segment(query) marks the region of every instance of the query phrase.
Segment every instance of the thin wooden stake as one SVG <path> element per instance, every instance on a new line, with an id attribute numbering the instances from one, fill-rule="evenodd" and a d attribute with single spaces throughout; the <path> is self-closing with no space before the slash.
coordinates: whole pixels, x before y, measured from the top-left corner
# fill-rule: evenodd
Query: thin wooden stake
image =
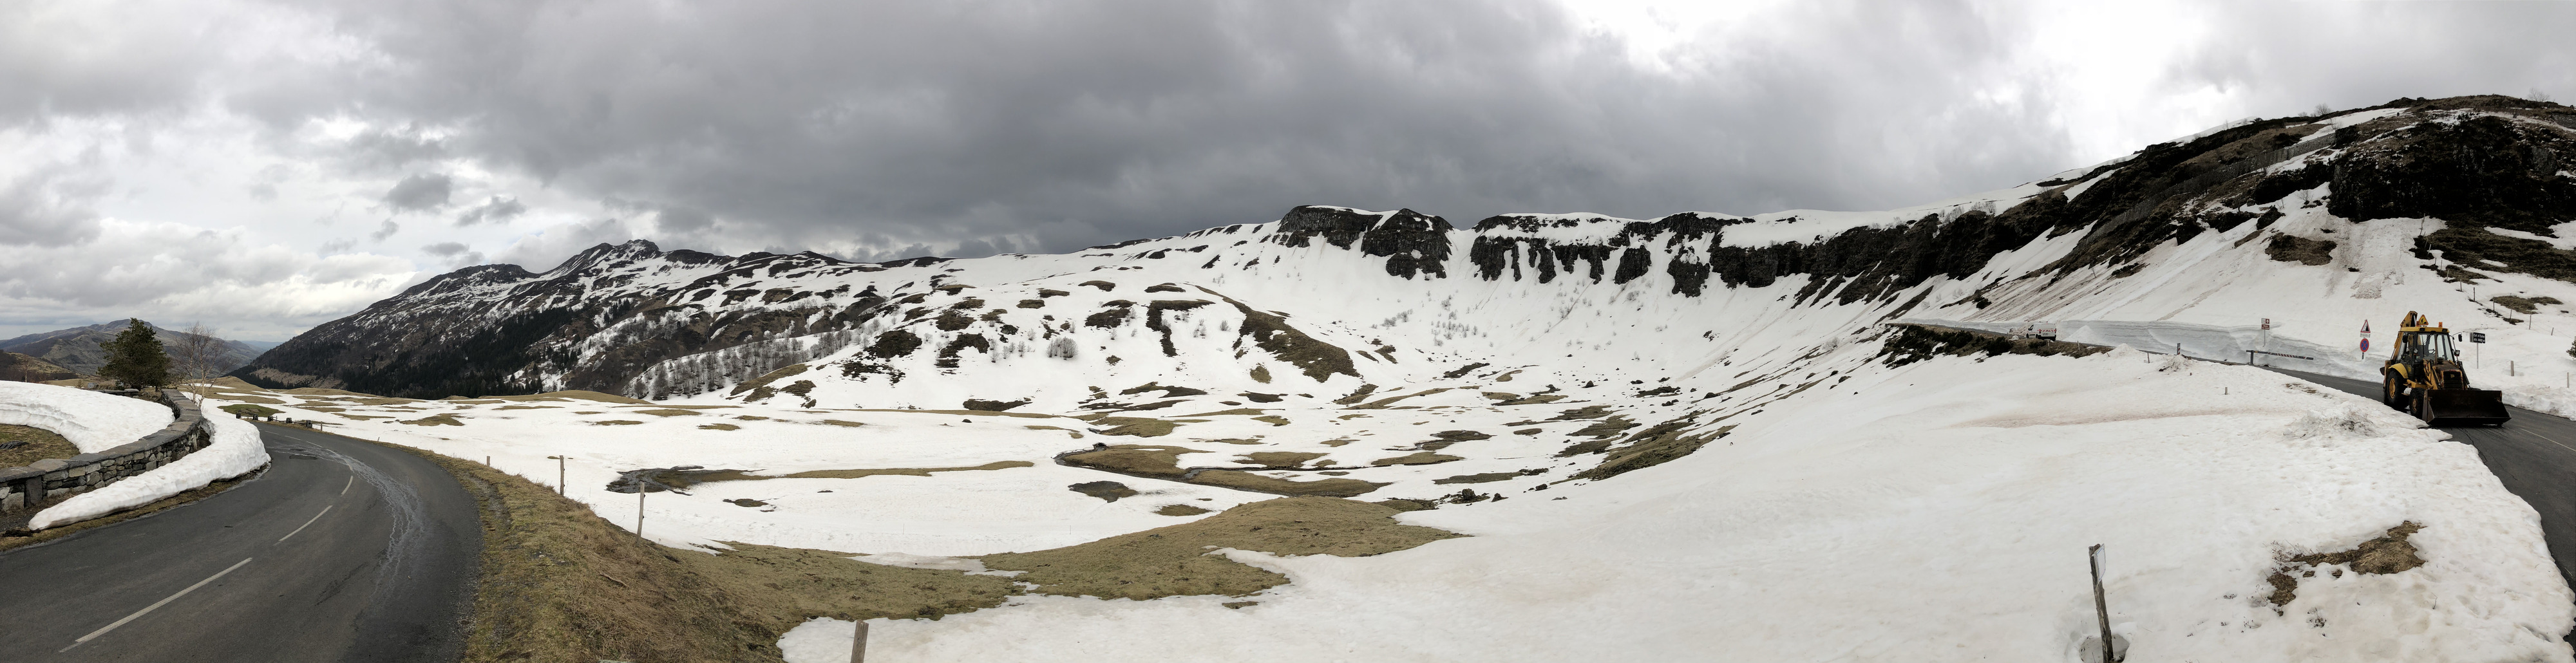
<path id="1" fill-rule="evenodd" d="M 2102 651 L 2101 660 L 2105 663 L 2115 663 L 2112 636 L 2108 621 L 2105 595 L 2101 577 L 2102 571 L 2101 544 L 2094 544 L 2088 550 Z"/>
<path id="2" fill-rule="evenodd" d="M 869 623 L 863 620 L 856 622 L 850 663 L 864 663 L 864 659 L 869 630 Z"/>

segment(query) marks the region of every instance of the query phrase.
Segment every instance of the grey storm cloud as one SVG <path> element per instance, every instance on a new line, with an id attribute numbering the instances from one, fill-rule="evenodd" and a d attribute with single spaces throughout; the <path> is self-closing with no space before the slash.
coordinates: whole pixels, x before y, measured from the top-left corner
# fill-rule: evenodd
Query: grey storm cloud
<path id="1" fill-rule="evenodd" d="M 527 207 L 514 198 L 495 195 L 490 197 L 484 204 L 473 207 L 460 214 L 457 219 L 457 226 L 470 226 L 485 222 L 503 222 L 527 212 Z"/>
<path id="2" fill-rule="evenodd" d="M 964 252 L 992 250 L 980 237 L 1016 235 L 1053 250 L 1268 218 L 1301 203 L 1413 208 L 1466 221 L 1499 212 L 1583 210 L 1642 217 L 1695 209 L 1754 212 L 1789 207 L 1885 207 L 2011 184 L 2066 168 L 2064 139 L 2045 128 L 2043 99 L 1995 104 L 1947 81 L 1995 77 L 2007 38 L 1966 4 L 1822 5 L 1799 14 L 1803 32 L 1733 45 L 1753 57 L 1662 72 L 1633 67 L 1617 41 L 1587 33 L 1552 5 L 1536 3 L 1166 2 L 746 4 L 665 12 L 586 12 L 579 3 L 467 2 L 468 11 L 393 3 L 322 6 L 400 65 L 349 81 L 356 106 L 395 122 L 451 127 L 440 149 L 532 175 L 567 190 L 660 201 L 655 227 L 665 234 L 697 236 L 721 218 L 729 237 L 788 246 L 872 233 Z M 1881 34 L 1938 35 L 1894 41 Z"/>
<path id="3" fill-rule="evenodd" d="M 555 233 L 530 247 L 631 230 L 677 246 L 840 246 L 843 253 L 1047 251 L 1271 218 L 1298 203 L 1411 208 L 1461 221 L 1515 211 L 1588 211 L 1640 218 L 1687 210 L 1750 213 L 1794 208 L 1884 209 L 2009 185 L 2075 166 L 2061 83 L 2030 61 L 2029 45 L 2047 36 L 2026 16 L 2051 5 L 1956 1 L 1786 3 L 1685 43 L 1660 66 L 1640 66 L 1627 45 L 1542 0 L 1378 2 L 1220 0 L 756 3 L 607 5 L 571 0 L 462 0 L 434 3 L 317 0 L 278 6 L 317 15 L 364 55 L 241 72 L 241 57 L 211 57 L 210 29 L 151 21 L 95 49 L 0 53 L 0 122 L 33 123 L 55 115 L 118 114 L 145 122 L 208 98 L 286 135 L 320 119 L 366 123 L 329 161 L 350 171 L 397 172 L 433 161 L 531 177 L 565 199 L 655 201 L 620 211 L 634 220 Z M 2245 92 L 2268 115 L 2379 103 L 2397 97 L 2576 89 L 2565 62 L 2576 61 L 2576 3 L 2206 3 L 2172 5 L 2170 15 L 2192 15 L 2207 45 L 2147 76 L 2156 90 Z M 457 185 L 444 174 L 413 173 L 380 200 L 397 213 L 446 209 Z M 535 204 L 495 196 L 456 215 L 459 227 L 513 218 Z"/>
<path id="4" fill-rule="evenodd" d="M 89 200 L 99 194 L 98 185 L 60 171 L 46 171 L 7 181 L 0 181 L 0 245 L 51 247 L 81 243 L 97 236 L 99 215 L 89 207 Z"/>
<path id="5" fill-rule="evenodd" d="M 399 181 L 384 194 L 382 201 L 395 211 L 433 211 L 448 205 L 454 183 L 447 174 L 423 173 L 409 176 Z"/>

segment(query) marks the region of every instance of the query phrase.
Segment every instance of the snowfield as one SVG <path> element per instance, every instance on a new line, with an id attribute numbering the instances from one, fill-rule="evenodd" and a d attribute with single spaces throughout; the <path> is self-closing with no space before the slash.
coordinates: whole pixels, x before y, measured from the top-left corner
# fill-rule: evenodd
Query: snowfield
<path id="1" fill-rule="evenodd" d="M 1588 214 L 1508 215 L 1463 228 L 1413 213 L 1303 207 L 1280 219 L 1057 254 L 851 264 L 816 255 L 730 257 L 604 244 L 544 274 L 492 269 L 447 276 L 335 325 L 346 334 L 545 312 L 589 316 L 510 378 L 550 389 L 590 384 L 652 400 L 585 392 L 415 401 L 319 388 L 220 391 L 350 435 L 419 447 L 555 484 L 602 516 L 674 547 L 719 550 L 733 542 L 837 551 L 869 563 L 980 571 L 973 556 L 1054 548 L 1181 523 L 1282 494 L 1333 495 L 1409 509 L 1398 520 L 1469 535 L 1368 557 L 1209 551 L 1292 578 L 1253 596 L 1174 596 L 1144 601 L 1024 593 L 998 609 L 872 624 L 875 660 L 2073 660 L 2094 626 L 2086 546 L 2105 546 L 2109 611 L 2140 660 L 2568 660 L 2576 600 L 2543 545 L 2537 513 L 2492 476 L 2472 448 L 2375 403 L 2267 371 L 2144 353 L 2141 349 L 2241 362 L 2254 350 L 2279 367 L 2368 379 L 2408 310 L 2490 337 L 2473 351 L 2472 380 L 2527 408 L 2576 415 L 2576 284 L 2452 259 L 2425 242 L 2442 219 L 2335 217 L 2327 185 L 2270 186 L 2392 142 L 2319 138 L 2345 127 L 2467 121 L 2482 110 L 2431 110 L 2285 120 L 2199 154 L 2200 169 L 2240 163 L 2246 184 L 2139 200 L 2178 161 L 2157 149 L 2033 184 L 1901 210 L 1618 219 Z M 2065 340 L 2128 347 L 2088 357 L 1906 353 L 1896 320 L 1985 329 L 2053 323 Z M 817 618 L 779 642 L 798 663 L 841 660 L 850 624 Z M 610 492 L 620 472 L 681 466 L 720 470 L 681 494 Z M 2093 208 L 2090 229 L 2031 220 L 2102 195 L 2149 216 Z M 719 348 L 707 332 L 761 326 L 797 331 Z M 2005 236 L 1966 263 L 1942 252 Z M 2379 331 L 2369 355 L 2355 348 L 2365 321 Z M 653 347 L 718 347 L 676 357 Z"/>
<path id="2" fill-rule="evenodd" d="M 2539 542 L 2538 517 L 2488 473 L 2472 449 L 2358 397 L 2307 388 L 2260 369 L 2203 365 L 2159 373 L 2160 363 L 2133 351 L 2077 360 L 2019 357 L 1935 360 L 1870 377 L 1749 419 L 1730 445 L 1620 477 L 1563 500 L 1532 499 L 1408 514 L 1406 521 L 1475 535 L 1372 558 L 1232 556 L 1292 575 L 1296 582 L 1255 597 L 1261 605 L 1230 611 L 1217 596 L 1139 602 L 1035 596 L 1015 607 L 930 620 L 882 621 L 872 632 L 871 660 L 1417 660 L 2072 660 L 2092 621 L 2085 546 L 2106 545 L 2113 629 L 2159 660 L 2566 660 L 2572 597 Z M 2427 565 L 2394 575 L 2323 574 L 2299 581 L 2298 598 L 2278 609 L 2266 602 L 2276 554 L 2344 549 L 2409 520 L 2425 526 L 2413 539 Z M 791 637 L 841 633 L 839 659 L 824 645 L 802 661 L 844 660 L 847 622 Z"/>
<path id="3" fill-rule="evenodd" d="M 2254 368 L 2183 361 L 2126 350 L 2090 357 L 1940 358 L 1888 369 L 1857 343 L 1803 365 L 1854 376 L 1729 418 L 1739 428 L 1694 455 L 1600 481 L 1506 483 L 1511 499 L 1406 513 L 1401 520 L 1472 535 L 1371 558 L 1287 557 L 1231 550 L 1230 558 L 1289 574 L 1292 584 L 1249 597 L 1185 596 L 1143 602 L 1029 595 L 1006 607 L 936 620 L 880 621 L 870 647 L 881 660 L 1562 660 L 1573 659 L 1906 660 L 1928 652 L 1966 652 L 2012 660 L 2070 660 L 2092 626 L 2085 546 L 2106 545 L 2114 630 L 2156 657 L 2233 659 L 2254 651 L 2301 659 L 2568 660 L 2563 634 L 2576 603 L 2542 547 L 2536 514 L 2497 482 L 2469 448 L 2377 404 Z M 1084 423 L 1059 417 L 725 408 L 692 415 L 635 414 L 663 407 L 578 400 L 400 401 L 307 395 L 350 433 L 478 459 L 550 484 L 549 454 L 571 452 L 571 493 L 616 523 L 632 523 L 634 499 L 602 490 L 617 469 L 688 464 L 758 469 L 765 474 L 858 467 L 964 467 L 1026 459 L 1032 467 L 859 477 L 716 482 L 652 497 L 645 531 L 666 544 L 720 546 L 720 541 L 932 556 L 1043 549 L 1182 521 L 1150 511 L 1175 502 L 1217 509 L 1269 496 L 1053 465 L 1048 458 L 1103 437 L 1027 427 Z M 2411 521 L 2424 566 L 2387 576 L 2330 570 L 2298 580 L 2295 600 L 2268 604 L 2279 556 L 2343 550 Z M 1370 476 L 1396 484 L 1373 495 L 1423 496 L 1449 487 L 1416 482 L 1531 459 L 1502 446 L 1492 456 Z M 818 620 L 783 641 L 795 661 L 829 661 L 847 650 L 847 623 Z M 1066 484 L 1103 478 L 1128 482 L 1146 494 L 1106 503 L 1065 489 Z M 1381 435 L 1421 428 L 1401 418 L 1352 420 Z M 1462 425 L 1548 404 L 1454 413 Z M 425 418 L 443 414 L 463 425 L 406 425 L 373 413 Z M 1292 421 L 1384 411 L 1288 411 Z"/>

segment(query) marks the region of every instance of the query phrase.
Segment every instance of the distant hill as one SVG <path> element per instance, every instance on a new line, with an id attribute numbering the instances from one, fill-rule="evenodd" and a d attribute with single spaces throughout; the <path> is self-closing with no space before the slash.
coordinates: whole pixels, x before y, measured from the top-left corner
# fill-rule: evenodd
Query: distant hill
<path id="1" fill-rule="evenodd" d="M 0 351 L 0 380 L 30 382 L 41 382 L 74 378 L 79 376 L 75 373 L 60 366 L 36 357 L 20 353 Z"/>
<path id="2" fill-rule="evenodd" d="M 111 340 L 128 325 L 124 320 L 28 335 L 0 341 L 0 350 L 29 356 L 83 375 L 95 375 L 107 361 L 100 344 Z M 219 350 L 212 369 L 218 374 L 246 365 L 264 350 L 245 343 L 215 338 Z M 189 334 L 147 323 L 166 347 Z"/>

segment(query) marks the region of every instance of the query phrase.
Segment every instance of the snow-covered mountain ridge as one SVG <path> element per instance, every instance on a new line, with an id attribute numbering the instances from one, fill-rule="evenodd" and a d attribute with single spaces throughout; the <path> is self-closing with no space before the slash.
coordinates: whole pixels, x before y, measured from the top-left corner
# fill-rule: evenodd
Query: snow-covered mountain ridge
<path id="1" fill-rule="evenodd" d="M 497 264 L 450 272 L 284 344 L 235 374 L 270 387 L 319 386 L 429 397 L 581 388 L 650 398 L 745 392 L 771 372 L 802 365 L 800 396 L 838 405 L 960 408 L 967 399 L 1065 409 L 1108 389 L 1153 382 L 1227 391 L 1340 397 L 1364 385 L 1430 384 L 1523 368 L 1563 372 L 1543 385 L 1684 377 L 1717 362 L 1769 319 L 1823 315 L 1842 333 L 1894 316 L 1992 322 L 2090 317 L 2143 282 L 2183 288 L 2158 269 L 2223 254 L 2288 265 L 2300 276 L 2380 288 L 2426 266 L 2422 279 L 2491 279 L 2501 271 L 2557 282 L 2576 277 L 2576 253 L 2553 246 L 2556 223 L 2576 217 L 2576 184 L 2558 154 L 2576 154 L 2568 107 L 2501 97 L 2412 100 L 2331 115 L 2251 121 L 2012 189 L 1882 213 L 1794 211 L 1750 216 L 1687 212 L 1647 221 L 1565 213 L 1496 216 L 1462 229 L 1437 216 L 1309 205 L 1268 223 L 1232 225 L 1062 254 L 853 264 L 817 254 L 720 256 L 635 242 L 595 247 L 542 274 Z M 2426 230 L 2390 245 L 2376 226 Z"/>

